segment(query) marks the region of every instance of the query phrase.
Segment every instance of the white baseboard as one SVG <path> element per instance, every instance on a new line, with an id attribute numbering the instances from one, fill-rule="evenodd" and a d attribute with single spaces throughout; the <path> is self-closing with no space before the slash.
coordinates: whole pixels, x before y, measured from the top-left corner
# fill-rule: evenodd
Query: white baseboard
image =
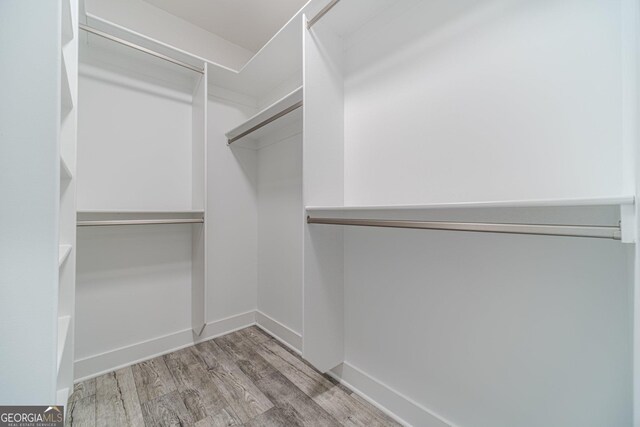
<path id="1" fill-rule="evenodd" d="M 267 315 L 259 310 L 256 310 L 256 324 L 262 329 L 299 354 L 301 354 L 302 346 L 302 335 Z"/>
<path id="2" fill-rule="evenodd" d="M 366 400 L 400 423 L 406 426 L 445 427 L 456 427 L 454 424 L 425 407 L 366 373 L 345 361 L 344 363 L 328 372 L 328 374 L 345 385 Z"/>
<path id="3" fill-rule="evenodd" d="M 191 329 L 187 329 L 102 353 L 74 361 L 75 383 L 124 367 L 187 347 L 255 324 L 256 320 L 256 313 L 254 310 L 211 322 L 206 324 L 201 336 L 195 337 Z"/>

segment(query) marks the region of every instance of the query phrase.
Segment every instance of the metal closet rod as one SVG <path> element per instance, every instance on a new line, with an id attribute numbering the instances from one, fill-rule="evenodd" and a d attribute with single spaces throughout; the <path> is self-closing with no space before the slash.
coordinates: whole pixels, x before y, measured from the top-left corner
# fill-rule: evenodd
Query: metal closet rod
<path id="1" fill-rule="evenodd" d="M 119 38 L 83 24 L 79 24 L 79 29 L 99 36 L 148 54 L 172 63 L 191 70 L 199 73 L 204 74 L 204 70 L 187 63 L 175 59 L 152 50 Z"/>
<path id="2" fill-rule="evenodd" d="M 318 21 L 330 10 L 341 0 L 333 0 L 328 4 L 313 17 L 312 19 L 308 20 L 307 25 L 307 29 L 309 29 Z"/>
<path id="3" fill-rule="evenodd" d="M 307 215 L 307 224 L 316 224 L 380 227 L 437 230 L 498 233 L 532 235 L 560 236 L 594 238 L 621 240 L 621 231 L 620 226 L 558 225 L 534 224 L 456 222 L 430 221 L 395 220 L 355 219 L 327 218 L 313 218 Z"/>
<path id="4" fill-rule="evenodd" d="M 77 221 L 77 227 L 98 226 L 112 226 L 135 225 L 146 225 L 169 224 L 183 224 L 204 223 L 204 218 L 200 218 L 196 219 L 167 219 L 145 220 L 93 220 Z"/>
<path id="5" fill-rule="evenodd" d="M 303 106 L 303 101 L 300 101 L 281 111 L 259 123 L 241 134 L 232 138 L 228 139 L 227 144 L 228 145 L 238 140 L 271 123 L 278 119 Z"/>

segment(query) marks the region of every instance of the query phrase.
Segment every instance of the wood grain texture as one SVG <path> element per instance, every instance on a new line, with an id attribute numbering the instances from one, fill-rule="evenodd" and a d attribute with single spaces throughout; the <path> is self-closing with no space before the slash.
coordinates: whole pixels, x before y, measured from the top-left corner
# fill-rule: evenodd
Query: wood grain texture
<path id="1" fill-rule="evenodd" d="M 214 339 L 214 342 L 220 346 L 229 355 L 236 360 L 236 363 L 243 372 L 254 382 L 277 371 L 273 366 L 266 361 L 257 353 L 255 344 L 248 340 L 239 332 L 236 332 L 220 337 Z"/>
<path id="2" fill-rule="evenodd" d="M 144 403 L 169 393 L 176 390 L 176 386 L 163 358 L 157 357 L 146 361 L 142 362 L 132 366 L 132 369 L 140 403 Z"/>
<path id="3" fill-rule="evenodd" d="M 359 402 L 366 411 L 373 413 L 375 417 L 381 421 L 383 425 L 390 426 L 401 426 L 397 422 L 378 408 L 374 406 L 357 394 L 351 391 L 350 395 L 353 399 Z"/>
<path id="4" fill-rule="evenodd" d="M 96 427 L 96 394 L 91 395 L 80 399 L 76 399 L 69 404 L 66 415 L 65 426 L 72 427 L 76 426 L 81 427 Z"/>
<path id="5" fill-rule="evenodd" d="M 268 340 L 257 347 L 257 353 L 277 369 L 302 391 L 306 394 L 311 397 L 324 393 L 335 386 L 334 384 L 317 371 L 292 354 L 285 350 L 280 343 L 274 340 Z"/>
<path id="6" fill-rule="evenodd" d="M 314 397 L 314 401 L 319 404 L 322 408 L 340 422 L 343 426 L 359 426 L 364 427 L 369 426 L 381 427 L 391 425 L 382 413 L 379 414 L 367 409 L 368 404 L 364 405 L 362 402 L 355 399 L 337 386 L 321 394 Z"/>
<path id="7" fill-rule="evenodd" d="M 338 426 L 340 425 L 336 419 L 325 411 L 307 395 L 298 388 L 280 372 L 274 372 L 274 373 L 257 381 L 256 384 L 260 389 L 276 406 L 283 407 L 288 404 L 294 407 L 300 418 L 306 425 L 321 426 Z"/>
<path id="8" fill-rule="evenodd" d="M 250 326 L 250 327 L 243 329 L 237 332 L 241 335 L 246 339 L 256 344 L 260 344 L 264 342 L 268 341 L 273 338 L 261 329 L 256 326 Z"/>
<path id="9" fill-rule="evenodd" d="M 208 416 L 200 421 L 196 422 L 195 427 L 218 427 L 237 426 L 241 425 L 233 412 L 227 409 L 220 411 L 216 416 Z"/>
<path id="10" fill-rule="evenodd" d="M 319 372 L 292 351 L 258 328 L 252 327 L 239 331 L 85 381 L 76 385 L 70 398 L 66 426 L 154 426 L 214 427 L 223 426 L 294 426 L 398 426 L 393 420 L 333 379 Z"/>
<path id="11" fill-rule="evenodd" d="M 246 427 L 280 427 L 282 426 L 293 427 L 305 426 L 305 421 L 291 404 L 284 404 L 275 407 L 256 417 L 244 425 Z"/>
<path id="12" fill-rule="evenodd" d="M 206 366 L 213 381 L 242 423 L 245 422 L 273 407 L 271 402 L 244 373 L 235 363 L 233 359 L 213 341 L 208 341 L 195 346 L 195 351 Z"/>
<path id="13" fill-rule="evenodd" d="M 228 403 L 210 377 L 206 369 L 189 349 L 184 349 L 164 356 L 166 364 L 173 377 L 177 388 L 187 409 L 188 409 L 194 421 L 198 421 L 205 418 L 209 415 L 214 416 L 227 407 Z"/>
<path id="14" fill-rule="evenodd" d="M 114 372 L 107 373 L 101 376 L 96 379 L 96 427 L 125 426 L 135 427 L 143 424 L 143 419 L 142 412 L 131 368 L 127 367 Z"/>
<path id="15" fill-rule="evenodd" d="M 184 403 L 179 392 L 175 391 L 170 393 L 146 402 L 142 404 L 142 408 L 145 424 L 148 426 L 168 427 L 185 426 L 193 426 L 195 423 Z"/>
<path id="16" fill-rule="evenodd" d="M 96 394 L 96 380 L 97 379 L 93 378 L 74 385 L 74 389 L 72 393 L 69 397 L 67 404 L 70 406 L 74 401 L 82 399 Z"/>

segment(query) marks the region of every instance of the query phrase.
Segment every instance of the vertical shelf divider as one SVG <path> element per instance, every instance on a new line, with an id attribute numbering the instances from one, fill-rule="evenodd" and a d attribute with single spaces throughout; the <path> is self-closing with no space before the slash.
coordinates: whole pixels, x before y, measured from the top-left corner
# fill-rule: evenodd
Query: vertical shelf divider
<path id="1" fill-rule="evenodd" d="M 306 28 L 307 18 L 303 17 L 304 76 L 303 200 L 305 205 L 312 203 L 329 203 L 344 204 L 344 95 L 342 52 L 343 42 L 328 27 L 319 22 L 310 29 Z M 304 241 L 303 344 L 303 356 L 322 372 L 326 372 L 344 361 L 344 251 L 343 238 L 344 232 L 341 228 L 327 229 L 312 228 L 305 224 Z"/>
<path id="2" fill-rule="evenodd" d="M 204 64 L 204 74 L 200 77 L 193 93 L 192 126 L 192 136 L 193 140 L 192 155 L 192 209 L 202 209 L 205 222 L 192 227 L 192 276 L 191 301 L 192 331 L 195 336 L 200 336 L 206 325 L 207 314 L 206 310 L 207 292 L 207 267 L 206 246 L 207 228 L 206 217 L 207 195 L 206 189 L 207 175 L 206 167 L 207 153 L 207 64 Z"/>

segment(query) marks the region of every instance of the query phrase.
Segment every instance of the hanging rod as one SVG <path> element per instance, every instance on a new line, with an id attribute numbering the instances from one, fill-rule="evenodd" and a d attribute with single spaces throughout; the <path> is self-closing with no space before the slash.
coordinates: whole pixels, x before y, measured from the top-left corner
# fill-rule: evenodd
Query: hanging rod
<path id="1" fill-rule="evenodd" d="M 534 235 L 579 237 L 621 240 L 621 231 L 620 226 L 558 225 L 530 224 L 490 223 L 479 223 L 428 221 L 394 220 L 354 219 L 326 218 L 313 218 L 307 215 L 307 224 L 314 224 L 342 225 L 353 226 L 384 227 L 415 229 L 441 230 L 498 233 Z"/>
<path id="2" fill-rule="evenodd" d="M 227 140 L 227 145 L 228 145 L 244 137 L 265 126 L 284 116 L 297 109 L 303 106 L 303 101 L 300 101 L 283 110 L 270 117 L 259 123 L 254 126 L 246 131 L 232 138 Z"/>
<path id="3" fill-rule="evenodd" d="M 308 20 L 307 25 L 307 29 L 309 29 L 319 20 L 330 10 L 341 0 L 333 0 L 328 4 L 313 17 L 312 19 Z"/>
<path id="4" fill-rule="evenodd" d="M 127 41 L 83 24 L 79 24 L 79 29 L 113 41 L 140 51 L 164 60 L 199 73 L 204 74 L 204 70 L 187 63 L 175 59 L 152 50 Z"/>
<path id="5" fill-rule="evenodd" d="M 197 219 L 168 219 L 146 220 L 95 220 L 77 221 L 77 227 L 94 226 L 111 226 L 134 225 L 146 225 L 169 224 L 181 224 L 204 223 L 204 219 L 201 218 Z"/>

